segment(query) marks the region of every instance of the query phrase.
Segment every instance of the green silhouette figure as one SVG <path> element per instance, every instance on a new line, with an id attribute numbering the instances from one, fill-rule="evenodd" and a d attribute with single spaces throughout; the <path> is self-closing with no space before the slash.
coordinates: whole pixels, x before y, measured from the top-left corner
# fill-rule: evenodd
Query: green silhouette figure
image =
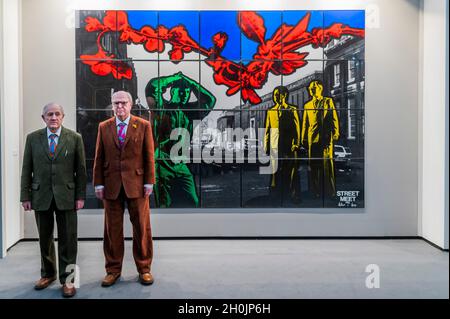
<path id="1" fill-rule="evenodd" d="M 186 139 L 186 135 L 180 134 L 176 140 L 170 140 L 171 131 L 178 128 L 186 129 L 191 137 L 194 130 L 193 121 L 203 119 L 209 113 L 216 103 L 216 98 L 207 90 L 198 83 L 182 73 L 182 71 L 172 75 L 154 78 L 149 81 L 145 89 L 145 93 L 148 105 L 152 110 L 153 127 L 155 139 L 155 155 L 156 161 L 155 166 L 156 176 L 155 199 L 157 207 L 184 207 L 188 205 L 198 207 L 199 203 L 194 178 L 185 161 L 174 163 L 170 157 L 171 147 L 178 143 L 191 143 Z M 170 100 L 165 99 L 164 94 L 170 87 Z M 197 100 L 190 102 L 191 91 Z M 176 202 L 173 201 L 176 196 Z"/>

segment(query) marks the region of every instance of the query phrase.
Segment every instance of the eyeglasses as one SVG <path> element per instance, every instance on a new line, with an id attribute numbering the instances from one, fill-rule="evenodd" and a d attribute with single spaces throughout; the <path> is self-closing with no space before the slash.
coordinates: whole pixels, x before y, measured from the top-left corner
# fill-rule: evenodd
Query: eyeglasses
<path id="1" fill-rule="evenodd" d="M 121 106 L 125 106 L 130 102 L 126 101 L 115 101 L 111 104 L 113 104 L 113 106 L 117 107 L 123 105 Z"/>

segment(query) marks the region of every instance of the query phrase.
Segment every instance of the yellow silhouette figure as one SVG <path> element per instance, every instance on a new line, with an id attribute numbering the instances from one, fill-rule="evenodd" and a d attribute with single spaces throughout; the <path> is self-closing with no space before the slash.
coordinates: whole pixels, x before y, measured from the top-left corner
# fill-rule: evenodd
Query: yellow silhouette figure
<path id="1" fill-rule="evenodd" d="M 298 172 L 298 151 L 300 147 L 300 122 L 297 107 L 286 102 L 290 92 L 283 86 L 279 86 L 274 89 L 272 98 L 275 105 L 267 110 L 265 125 L 264 150 L 270 157 L 272 168 L 272 174 L 270 184 L 271 194 L 277 196 L 288 193 L 292 201 L 297 202 L 300 200 L 300 188 Z"/>
<path id="2" fill-rule="evenodd" d="M 323 86 L 319 81 L 312 81 L 309 85 L 308 89 L 311 99 L 304 106 L 302 125 L 302 144 L 308 151 L 310 174 L 310 182 L 311 188 L 315 196 L 319 197 L 323 187 L 324 195 L 334 197 L 336 192 L 333 154 L 333 143 L 339 139 L 339 123 L 337 113 L 332 98 L 322 96 Z"/>

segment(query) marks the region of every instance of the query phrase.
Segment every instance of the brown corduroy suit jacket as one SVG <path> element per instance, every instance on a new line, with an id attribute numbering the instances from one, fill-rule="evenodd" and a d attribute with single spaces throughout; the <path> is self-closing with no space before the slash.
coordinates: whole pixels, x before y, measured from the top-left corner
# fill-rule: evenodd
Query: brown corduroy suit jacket
<path id="1" fill-rule="evenodd" d="M 150 122 L 135 116 L 131 115 L 126 134 L 126 139 L 121 149 L 117 134 L 116 119 L 113 117 L 99 124 L 98 131 L 93 172 L 93 186 L 104 185 L 105 189 L 104 198 L 108 200 L 116 200 L 123 185 L 127 198 L 138 198 L 144 196 L 144 184 L 155 184 L 154 144 L 151 125 Z"/>

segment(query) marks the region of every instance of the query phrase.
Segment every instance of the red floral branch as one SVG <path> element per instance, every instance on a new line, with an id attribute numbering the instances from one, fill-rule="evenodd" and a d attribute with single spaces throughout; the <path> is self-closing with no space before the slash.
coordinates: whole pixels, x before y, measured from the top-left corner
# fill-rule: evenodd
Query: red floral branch
<path id="1" fill-rule="evenodd" d="M 228 39 L 228 35 L 223 32 L 216 33 L 213 37 L 213 47 L 208 49 L 202 47 L 190 37 L 188 32 L 182 24 L 169 29 L 160 24 L 156 29 L 146 25 L 139 30 L 134 29 L 129 25 L 126 11 L 107 11 L 101 23 L 98 19 L 91 17 L 86 17 L 86 32 L 99 32 L 97 39 L 98 52 L 94 55 L 80 55 L 81 60 L 86 64 L 90 65 L 93 73 L 103 76 L 111 74 L 118 79 L 125 78 L 132 79 L 132 70 L 130 66 L 123 62 L 115 60 L 114 54 L 107 54 L 101 45 L 100 40 L 108 32 L 120 32 L 119 41 L 127 43 L 142 44 L 147 52 L 164 52 L 166 43 L 172 46 L 168 53 L 172 62 L 177 63 L 184 59 L 184 53 L 196 52 L 206 57 L 205 61 L 214 71 L 213 77 L 216 84 L 228 86 L 226 94 L 230 96 L 236 94 L 240 89 L 243 101 L 257 104 L 262 101 L 255 90 L 263 87 L 267 80 L 269 72 L 275 75 L 289 75 L 307 64 L 307 52 L 297 52 L 302 46 L 311 45 L 315 48 L 324 47 L 333 39 L 337 39 L 344 35 L 350 35 L 358 37 L 364 37 L 364 30 L 347 26 L 340 23 L 336 23 L 327 28 L 315 28 L 307 33 L 311 13 L 306 14 L 295 26 L 283 24 L 277 29 L 272 38 L 265 40 L 266 32 L 263 18 L 254 12 L 240 12 L 238 19 L 239 28 L 247 38 L 258 43 L 257 51 L 253 56 L 254 61 L 244 65 L 229 61 L 220 55 Z"/>

